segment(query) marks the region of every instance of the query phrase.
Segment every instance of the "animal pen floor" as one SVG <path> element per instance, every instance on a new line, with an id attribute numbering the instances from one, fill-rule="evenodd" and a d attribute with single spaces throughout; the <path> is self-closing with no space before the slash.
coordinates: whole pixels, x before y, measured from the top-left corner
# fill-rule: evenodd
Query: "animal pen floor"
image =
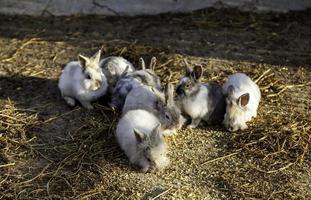
<path id="1" fill-rule="evenodd" d="M 0 199 L 263 199 L 311 199 L 311 122 L 310 102 L 311 93 L 311 11 L 282 14 L 264 14 L 244 13 L 231 9 L 214 10 L 209 9 L 187 14 L 170 14 L 155 16 L 127 17 L 52 17 L 0 16 Z M 78 53 L 90 55 L 96 52 L 100 47 L 103 51 L 103 56 L 120 55 L 137 64 L 139 56 L 149 59 L 155 55 L 158 59 L 156 70 L 164 82 L 167 78 L 174 84 L 183 73 L 183 58 L 194 64 L 202 64 L 204 68 L 204 81 L 213 80 L 223 84 L 226 76 L 238 71 L 243 71 L 258 82 L 262 93 L 262 97 L 257 118 L 250 123 L 249 129 L 233 133 L 226 132 L 223 127 L 201 127 L 195 130 L 181 129 L 176 135 L 166 138 L 169 148 L 170 165 L 166 170 L 144 174 L 134 171 L 117 145 L 114 136 L 114 130 L 119 114 L 105 106 L 98 103 L 95 110 L 88 111 L 80 107 L 69 108 L 61 98 L 57 86 L 57 80 L 61 72 L 60 65 L 77 58 Z"/>

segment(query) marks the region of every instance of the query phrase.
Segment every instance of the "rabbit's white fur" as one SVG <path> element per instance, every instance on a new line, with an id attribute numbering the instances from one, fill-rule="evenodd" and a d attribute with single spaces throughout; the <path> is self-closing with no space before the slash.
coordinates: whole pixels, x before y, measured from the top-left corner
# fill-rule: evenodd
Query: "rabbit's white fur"
<path id="1" fill-rule="evenodd" d="M 147 134 L 151 133 L 153 129 L 159 125 L 159 121 L 156 116 L 147 111 L 138 109 L 139 110 L 133 110 L 129 111 L 119 120 L 116 131 L 116 137 L 119 144 L 121 148 L 124 152 L 132 164 L 136 165 L 141 167 L 142 171 L 147 171 L 153 165 L 146 158 L 139 148 L 137 139 L 134 133 L 134 129 Z M 159 145 L 155 147 L 151 146 L 150 149 L 154 155 L 155 160 L 153 160 L 156 168 L 163 168 L 169 164 L 169 160 L 166 156 L 166 144 L 162 141 Z"/>
<path id="2" fill-rule="evenodd" d="M 193 128 L 197 127 L 202 120 L 208 124 L 217 124 L 222 123 L 225 112 L 225 100 L 224 96 L 222 92 L 222 87 L 216 83 L 210 82 L 203 84 L 201 82 L 201 78 L 203 74 L 203 70 L 202 66 L 198 66 L 190 67 L 185 60 L 186 68 L 186 72 L 185 76 L 181 78 L 176 87 L 177 98 L 179 101 L 182 109 L 184 113 L 191 117 L 191 124 L 188 125 L 189 128 Z"/>
<path id="3" fill-rule="evenodd" d="M 127 69 L 127 72 L 131 72 L 135 71 L 135 69 L 134 67 L 129 61 L 122 57 L 112 56 L 110 57 L 108 57 L 101 60 L 99 64 L 102 68 L 107 68 L 107 69 L 110 73 L 111 76 L 121 76 Z"/>
<path id="4" fill-rule="evenodd" d="M 227 81 L 223 84 L 223 91 L 226 96 L 227 94 L 227 107 L 225 116 L 224 120 L 224 124 L 228 130 L 233 131 L 240 129 L 242 130 L 247 128 L 246 122 L 251 120 L 252 118 L 257 116 L 257 111 L 261 97 L 260 90 L 256 83 L 251 80 L 248 76 L 243 73 L 236 73 L 229 76 Z M 239 105 L 239 99 L 242 95 L 249 93 L 249 98 L 248 103 L 244 106 Z M 230 86 L 233 88 L 232 92 L 228 91 Z"/>
<path id="5" fill-rule="evenodd" d="M 109 86 L 109 92 L 112 93 L 116 84 L 121 77 L 128 73 L 136 71 L 134 67 L 129 61 L 122 57 L 112 56 L 111 56 L 101 60 L 99 64 L 108 80 Z"/>
<path id="6" fill-rule="evenodd" d="M 75 106 L 75 100 L 78 100 L 82 105 L 84 107 L 88 109 L 92 109 L 91 101 L 93 101 L 106 94 L 108 87 L 107 80 L 100 67 L 96 66 L 96 63 L 90 60 L 91 63 L 86 62 L 85 70 L 82 69 L 80 62 L 76 61 L 71 62 L 66 65 L 59 79 L 58 87 L 59 87 L 62 96 L 70 106 Z M 91 77 L 90 79 L 86 78 L 86 72 Z M 96 56 L 97 58 L 100 54 L 100 50 Z M 82 58 L 87 60 L 89 59 L 84 57 Z M 87 65 L 91 65 L 91 67 L 87 66 Z"/>
<path id="7" fill-rule="evenodd" d="M 201 85 L 199 91 L 196 96 L 195 96 L 191 98 L 185 98 L 181 101 L 184 111 L 193 119 L 200 119 L 204 117 L 208 111 L 208 105 L 207 103 L 203 103 L 208 99 L 208 92 L 207 88 L 203 85 Z M 194 128 L 198 125 L 200 121 L 196 122 L 195 122 L 189 125 L 189 128 Z"/>

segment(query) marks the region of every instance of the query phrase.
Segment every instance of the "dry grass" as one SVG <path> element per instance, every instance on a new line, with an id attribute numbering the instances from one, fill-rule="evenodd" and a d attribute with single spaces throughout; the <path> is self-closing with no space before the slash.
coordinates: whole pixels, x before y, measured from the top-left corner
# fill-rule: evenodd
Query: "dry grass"
<path id="1" fill-rule="evenodd" d="M 263 94 L 257 118 L 250 123 L 249 129 L 230 134 L 221 127 L 201 127 L 195 130 L 182 129 L 174 136 L 166 138 L 170 151 L 171 164 L 166 170 L 143 174 L 137 172 L 130 167 L 127 160 L 117 145 L 113 135 L 119 114 L 109 108 L 102 102 L 97 103 L 94 111 L 87 111 L 79 107 L 71 109 L 67 107 L 57 92 L 55 80 L 61 71 L 56 67 L 61 60 L 67 60 L 77 52 L 67 44 L 41 40 L 33 37 L 22 42 L 0 62 L 2 67 L 8 71 L 9 76 L 0 83 L 7 83 L 6 94 L 12 94 L 13 100 L 6 98 L 0 99 L 0 105 L 4 107 L 0 111 L 0 199 L 181 199 L 310 199 L 311 172 L 310 168 L 311 122 L 310 102 L 311 92 L 310 68 L 298 68 L 246 61 L 237 61 L 199 56 L 192 56 L 176 53 L 167 48 L 144 45 L 136 41 L 130 42 L 122 40 L 92 41 L 90 49 L 94 50 L 101 46 L 105 55 L 122 55 L 137 64 L 139 56 L 143 56 L 148 59 L 155 55 L 158 59 L 156 71 L 161 77 L 163 81 L 168 80 L 175 83 L 183 73 L 183 60 L 204 66 L 205 74 L 205 81 L 212 80 L 222 83 L 228 75 L 241 70 L 258 82 Z M 54 68 L 47 68 L 35 54 L 31 60 L 18 59 L 27 52 L 35 52 L 38 48 L 47 53 L 43 55 Z M 69 47 L 67 55 L 61 53 L 51 54 L 47 47 L 53 47 L 57 53 L 64 47 Z M 24 94 L 25 99 L 16 98 L 11 92 Z M 40 94 L 33 94 L 34 89 L 40 90 Z M 25 66 L 18 68 L 9 66 Z M 79 39 L 78 44 L 84 45 Z"/>

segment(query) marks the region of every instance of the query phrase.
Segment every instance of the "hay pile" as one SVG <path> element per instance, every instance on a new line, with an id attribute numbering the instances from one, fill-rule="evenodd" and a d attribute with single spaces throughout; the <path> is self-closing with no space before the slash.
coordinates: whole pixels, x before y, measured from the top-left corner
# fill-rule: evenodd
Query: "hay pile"
<path id="1" fill-rule="evenodd" d="M 33 149 L 31 143 L 32 141 L 36 140 L 36 136 L 30 131 L 34 126 L 38 124 L 38 119 L 37 114 L 30 110 L 25 110 L 19 109 L 15 107 L 14 103 L 9 100 L 5 102 L 5 104 L 0 112 L 0 146 L 1 150 L 0 159 L 0 171 L 1 177 L 0 181 L 1 191 L 11 191 L 6 194 L 2 194 L 0 197 L 14 197 L 14 195 L 11 190 L 12 185 L 16 186 L 18 182 L 22 180 L 21 176 L 24 176 L 23 171 L 20 167 L 25 165 L 24 161 L 25 157 L 33 154 Z"/>

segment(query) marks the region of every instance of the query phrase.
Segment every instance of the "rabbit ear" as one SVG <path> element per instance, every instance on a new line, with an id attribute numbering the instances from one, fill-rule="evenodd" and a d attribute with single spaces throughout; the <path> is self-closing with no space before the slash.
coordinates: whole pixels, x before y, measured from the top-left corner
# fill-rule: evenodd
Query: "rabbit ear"
<path id="1" fill-rule="evenodd" d="M 246 93 L 242 95 L 238 98 L 238 104 L 240 107 L 244 107 L 248 104 L 249 100 L 249 93 Z"/>
<path id="2" fill-rule="evenodd" d="M 196 65 L 193 70 L 191 74 L 192 76 L 195 80 L 199 80 L 202 76 L 203 72 L 203 70 L 202 66 L 198 65 Z"/>
<path id="3" fill-rule="evenodd" d="M 187 59 L 183 59 L 184 65 L 185 63 L 186 71 L 186 75 L 190 75 L 192 71 L 192 69 L 189 64 L 186 60 Z"/>
<path id="4" fill-rule="evenodd" d="M 86 62 L 90 59 L 80 54 L 78 55 L 78 59 L 82 68 L 85 69 L 86 67 Z"/>
<path id="5" fill-rule="evenodd" d="M 168 105 L 173 105 L 174 103 L 174 86 L 170 83 L 168 82 L 165 87 L 165 104 Z"/>
<path id="6" fill-rule="evenodd" d="M 156 95 L 159 100 L 160 98 L 160 101 L 164 103 L 166 98 L 166 96 L 164 96 L 162 92 L 158 91 L 156 88 L 152 87 L 151 86 L 151 91 Z"/>
<path id="7" fill-rule="evenodd" d="M 144 60 L 141 56 L 139 59 L 139 65 L 143 71 L 144 70 L 146 69 Z"/>
<path id="8" fill-rule="evenodd" d="M 99 63 L 100 61 L 101 54 L 101 50 L 99 50 L 93 57 L 95 63 Z"/>
<path id="9" fill-rule="evenodd" d="M 151 69 L 153 72 L 155 70 L 156 62 L 157 61 L 156 57 L 152 57 L 150 62 L 149 69 Z"/>
<path id="10" fill-rule="evenodd" d="M 137 141 L 139 142 L 137 143 L 141 143 L 145 138 L 145 134 L 136 129 L 134 129 L 134 133 Z"/>

